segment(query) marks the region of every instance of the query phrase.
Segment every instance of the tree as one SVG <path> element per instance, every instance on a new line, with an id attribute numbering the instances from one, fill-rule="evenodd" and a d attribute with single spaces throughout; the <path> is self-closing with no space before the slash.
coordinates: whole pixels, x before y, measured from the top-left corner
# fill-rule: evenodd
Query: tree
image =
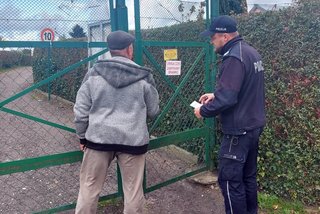
<path id="1" fill-rule="evenodd" d="M 247 13 L 247 1 L 245 0 L 219 0 L 219 15 L 229 15 L 236 14 Z M 178 9 L 181 14 L 182 18 L 182 22 L 185 21 L 190 21 L 190 19 L 189 19 L 192 14 L 196 12 L 196 8 L 197 7 L 193 6 L 189 9 L 189 14 L 188 12 L 185 16 L 184 11 L 185 7 L 184 6 L 184 1 L 180 0 L 180 5 L 179 3 Z M 206 1 L 201 1 L 197 13 L 196 18 L 197 16 L 197 20 L 203 20 L 204 18 L 206 3 Z M 301 1 L 307 1 L 305 0 L 300 0 Z M 299 1 L 299 0 L 295 0 L 295 1 Z"/>
<path id="2" fill-rule="evenodd" d="M 204 10 L 206 6 L 206 2 L 205 1 L 201 1 L 203 2 L 200 2 L 200 6 L 199 7 L 197 16 L 197 20 L 203 20 L 203 15 L 204 17 L 205 10 Z"/>
<path id="3" fill-rule="evenodd" d="M 294 5 L 298 5 L 312 3 L 318 3 L 318 0 L 292 0 L 292 1 Z"/>
<path id="4" fill-rule="evenodd" d="M 237 14 L 246 13 L 247 11 L 247 4 L 246 0 L 219 0 L 219 15 L 226 15 Z"/>
<path id="5" fill-rule="evenodd" d="M 86 37 L 86 33 L 84 33 L 84 31 L 82 27 L 77 24 L 73 27 L 72 32 L 69 32 L 69 35 L 74 38 L 77 38 Z"/>
<path id="6" fill-rule="evenodd" d="M 196 7 L 193 5 L 189 10 L 189 14 L 188 12 L 185 16 L 184 11 L 185 7 L 184 6 L 184 2 L 180 0 L 180 5 L 178 7 L 179 12 L 180 12 L 182 17 L 182 21 L 190 21 L 190 16 L 194 13 L 196 12 Z M 202 20 L 205 12 L 204 10 L 206 5 L 206 3 L 205 1 L 201 1 L 199 7 L 198 12 L 196 16 L 197 20 Z"/>

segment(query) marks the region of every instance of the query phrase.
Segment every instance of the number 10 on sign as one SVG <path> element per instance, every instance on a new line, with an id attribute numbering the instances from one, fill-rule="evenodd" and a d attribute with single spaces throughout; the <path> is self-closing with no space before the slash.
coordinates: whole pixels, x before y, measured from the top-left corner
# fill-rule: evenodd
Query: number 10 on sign
<path id="1" fill-rule="evenodd" d="M 54 41 L 54 36 L 55 38 L 54 32 L 53 30 L 49 28 L 46 28 L 42 30 L 41 33 L 41 41 Z"/>

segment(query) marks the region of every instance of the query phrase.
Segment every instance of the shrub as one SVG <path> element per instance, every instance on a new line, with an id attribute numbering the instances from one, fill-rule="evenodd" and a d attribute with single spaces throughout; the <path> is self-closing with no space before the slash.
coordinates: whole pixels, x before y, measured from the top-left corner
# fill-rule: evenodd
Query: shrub
<path id="1" fill-rule="evenodd" d="M 0 70 L 3 69 L 11 68 L 15 66 L 30 66 L 31 62 L 31 57 L 29 53 L 29 55 L 25 55 L 23 51 L 19 51 L 14 50 L 10 51 L 0 51 Z"/>
<path id="2" fill-rule="evenodd" d="M 32 62 L 34 82 L 35 84 L 53 75 L 86 58 L 87 58 L 87 48 L 50 48 L 50 58 L 49 63 L 50 65 L 48 70 L 47 48 L 35 48 L 34 52 L 34 56 Z M 73 70 L 50 82 L 50 93 L 61 97 L 72 102 L 75 102 L 76 94 L 81 84 L 82 80 L 84 76 L 88 70 L 88 64 L 84 64 L 79 67 Z M 47 84 L 40 87 L 39 89 L 45 92 L 48 92 L 48 86 Z"/>
<path id="3" fill-rule="evenodd" d="M 244 35 L 245 40 L 259 51 L 263 58 L 265 71 L 266 93 L 267 124 L 260 140 L 260 145 L 258 173 L 258 179 L 260 187 L 278 196 L 301 200 L 306 203 L 319 203 L 320 195 L 319 179 L 320 175 L 320 141 L 319 137 L 320 125 L 320 103 L 319 74 L 320 44 L 319 40 L 320 28 L 320 16 L 319 3 L 304 3 L 299 6 L 277 11 L 269 11 L 263 14 L 235 17 L 239 25 L 239 32 Z"/>

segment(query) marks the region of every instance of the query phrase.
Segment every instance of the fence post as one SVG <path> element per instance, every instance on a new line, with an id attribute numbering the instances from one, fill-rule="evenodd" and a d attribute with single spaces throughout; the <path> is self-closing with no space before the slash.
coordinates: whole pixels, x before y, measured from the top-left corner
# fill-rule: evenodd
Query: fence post
<path id="1" fill-rule="evenodd" d="M 134 5 L 135 23 L 135 35 L 136 39 L 135 44 L 135 62 L 140 65 L 142 66 L 143 65 L 142 56 L 141 37 L 141 33 L 140 16 L 140 5 L 139 0 L 134 0 Z"/>
<path id="2" fill-rule="evenodd" d="M 113 0 L 109 0 L 110 14 L 111 29 L 111 33 L 112 32 L 116 30 L 115 15 L 114 8 Z"/>
<path id="3" fill-rule="evenodd" d="M 47 78 L 51 77 L 50 76 L 50 53 L 51 41 L 50 44 L 48 48 L 47 64 L 48 66 L 48 73 L 47 71 L 48 77 Z M 50 101 L 50 80 L 48 83 L 48 101 Z"/>
<path id="4" fill-rule="evenodd" d="M 217 57 L 215 53 L 213 51 L 213 45 L 210 45 L 210 61 L 211 69 L 209 77 L 210 90 L 209 88 L 210 93 L 214 92 L 215 88 L 217 70 L 216 63 Z M 210 0 L 210 21 L 209 18 L 209 7 L 207 7 L 207 28 L 209 28 L 210 22 L 219 15 L 219 0 Z M 209 126 L 209 132 L 212 131 L 214 136 L 210 135 L 210 141 L 212 142 L 209 146 L 209 151 L 211 155 L 212 151 L 212 146 L 216 145 L 215 126 L 215 118 L 210 118 L 207 123 Z M 215 167 L 213 160 L 210 160 L 209 167 L 210 171 L 212 171 Z M 207 0 L 206 5 L 208 5 L 208 0 Z M 209 39 L 208 37 L 208 41 L 209 43 Z"/>
<path id="5" fill-rule="evenodd" d="M 125 0 L 116 0 L 116 8 L 110 10 L 114 10 L 113 16 L 111 16 L 111 19 L 114 18 L 114 21 L 110 22 L 114 24 L 114 28 L 111 30 L 122 30 L 126 32 L 128 32 L 129 31 L 128 26 L 128 11 L 125 2 Z M 118 195 L 124 198 L 123 190 L 122 185 L 122 181 L 120 169 L 118 163 L 117 165 L 117 169 L 118 191 Z"/>
<path id="6" fill-rule="evenodd" d="M 120 198 L 121 196 L 123 200 L 124 198 L 123 188 L 122 183 L 122 175 L 121 177 L 120 169 L 118 163 L 117 164 L 117 173 L 118 189 L 118 195 Z"/>
<path id="7" fill-rule="evenodd" d="M 115 11 L 115 20 L 116 29 L 114 30 L 122 30 L 126 32 L 128 32 L 128 11 L 125 2 L 125 0 L 116 0 L 116 8 L 114 9 Z"/>

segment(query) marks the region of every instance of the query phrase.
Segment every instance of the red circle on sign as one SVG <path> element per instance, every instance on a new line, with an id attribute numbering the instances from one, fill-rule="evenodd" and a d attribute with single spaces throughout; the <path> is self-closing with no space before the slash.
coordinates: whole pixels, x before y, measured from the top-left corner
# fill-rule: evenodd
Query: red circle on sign
<path id="1" fill-rule="evenodd" d="M 46 28 L 42 30 L 41 33 L 41 41 L 54 41 L 54 37 L 55 37 L 53 30 L 49 28 Z"/>

